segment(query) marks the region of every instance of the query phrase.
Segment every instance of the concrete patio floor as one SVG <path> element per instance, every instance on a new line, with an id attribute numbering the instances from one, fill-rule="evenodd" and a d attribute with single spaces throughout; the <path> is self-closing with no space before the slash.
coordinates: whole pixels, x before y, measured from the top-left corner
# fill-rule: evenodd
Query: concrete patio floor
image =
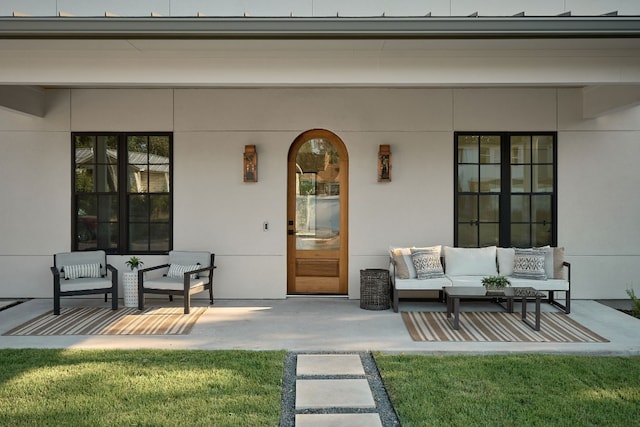
<path id="1" fill-rule="evenodd" d="M 449 353 L 483 354 L 492 353 L 546 353 L 612 355 L 640 355 L 640 320 L 594 300 L 572 300 L 572 318 L 611 342 L 605 343 L 576 343 L 414 342 L 409 335 L 399 314 L 389 310 L 374 311 L 361 309 L 358 300 L 324 297 L 291 297 L 283 300 L 216 300 L 214 305 L 200 317 L 190 334 L 177 336 L 59 336 L 44 337 L 24 336 L 0 336 L 0 348 L 73 348 L 96 349 L 205 349 L 286 350 L 298 352 L 348 352 L 369 351 L 442 354 Z M 52 309 L 52 299 L 33 299 L 0 311 L 0 334 Z M 433 302 L 401 301 L 400 310 L 444 311 L 444 304 Z M 62 306 L 111 306 L 100 299 L 64 298 Z M 469 303 L 468 310 L 501 310 L 495 304 Z M 147 305 L 170 305 L 166 299 L 148 301 Z M 192 300 L 192 306 L 207 306 L 207 300 Z M 548 304 L 543 304 L 543 311 L 557 311 Z M 0 308 L 11 303 L 11 301 L 1 301 Z M 171 304 L 181 306 L 182 301 L 178 299 Z"/>

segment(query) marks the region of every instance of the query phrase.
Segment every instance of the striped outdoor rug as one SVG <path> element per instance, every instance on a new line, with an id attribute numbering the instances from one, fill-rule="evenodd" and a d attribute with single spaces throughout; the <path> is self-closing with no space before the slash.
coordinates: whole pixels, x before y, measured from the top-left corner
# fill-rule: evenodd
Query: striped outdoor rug
<path id="1" fill-rule="evenodd" d="M 141 311 L 136 308 L 121 308 L 115 311 L 108 308 L 82 307 L 62 308 L 60 315 L 54 316 L 51 311 L 35 318 L 3 334 L 7 336 L 41 336 L 64 335 L 181 335 L 189 333 L 197 320 L 205 311 L 207 307 L 191 307 L 191 313 L 185 316 L 183 307 L 149 307 Z"/>
<path id="2" fill-rule="evenodd" d="M 521 321 L 521 313 L 491 312 L 460 312 L 460 329 L 456 331 L 452 327 L 444 312 L 402 312 L 402 318 L 410 334 L 414 341 L 487 342 L 581 342 L 587 343 L 608 342 L 608 340 L 596 334 L 570 318 L 566 314 L 557 312 L 541 313 L 541 331 L 535 331 Z M 529 313 L 527 318 L 535 319 L 534 315 Z"/>

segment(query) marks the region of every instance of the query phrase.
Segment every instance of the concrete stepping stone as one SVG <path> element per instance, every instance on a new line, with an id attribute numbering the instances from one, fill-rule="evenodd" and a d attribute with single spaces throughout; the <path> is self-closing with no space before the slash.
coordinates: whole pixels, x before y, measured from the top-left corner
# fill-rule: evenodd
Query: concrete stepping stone
<path id="1" fill-rule="evenodd" d="M 323 354 L 309 355 L 299 355 L 297 362 L 297 376 L 326 376 L 351 375 L 364 376 L 365 372 L 359 355 Z"/>
<path id="2" fill-rule="evenodd" d="M 297 414 L 295 418 L 295 423 L 296 427 L 375 427 L 382 427 L 382 423 L 378 414 L 376 413 L 368 413 L 364 414 Z"/>
<path id="3" fill-rule="evenodd" d="M 317 380 L 296 380 L 296 402 L 295 406 L 296 410 L 307 409 L 330 408 L 375 408 L 375 402 L 367 380 L 365 379 L 321 379 Z"/>

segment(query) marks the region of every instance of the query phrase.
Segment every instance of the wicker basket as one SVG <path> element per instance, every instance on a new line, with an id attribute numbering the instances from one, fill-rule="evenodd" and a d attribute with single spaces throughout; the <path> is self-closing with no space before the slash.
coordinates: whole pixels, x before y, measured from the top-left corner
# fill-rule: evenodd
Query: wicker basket
<path id="1" fill-rule="evenodd" d="M 360 308 L 371 310 L 384 310 L 390 308 L 390 290 L 389 271 L 385 269 L 365 269 L 360 271 Z"/>

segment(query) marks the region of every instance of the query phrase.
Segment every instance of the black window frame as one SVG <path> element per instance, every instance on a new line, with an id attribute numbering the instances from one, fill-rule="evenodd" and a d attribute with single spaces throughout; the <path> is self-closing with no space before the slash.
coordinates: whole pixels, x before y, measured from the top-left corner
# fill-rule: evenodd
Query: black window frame
<path id="1" fill-rule="evenodd" d="M 480 132 L 470 131 L 455 131 L 454 136 L 454 142 L 453 146 L 454 152 L 453 166 L 454 182 L 454 216 L 453 220 L 454 236 L 454 246 L 459 246 L 459 195 L 472 194 L 491 194 L 493 193 L 471 192 L 459 191 L 458 174 L 459 159 L 458 142 L 460 136 L 475 136 L 479 137 L 496 136 L 500 137 L 500 148 L 501 156 L 500 169 L 501 179 L 499 197 L 499 232 L 497 246 L 504 247 L 523 246 L 512 244 L 511 227 L 512 223 L 511 216 L 511 137 L 518 136 L 550 136 L 553 141 L 553 189 L 551 193 L 551 213 L 552 221 L 550 246 L 557 246 L 558 226 L 558 202 L 558 139 L 556 131 L 502 131 L 496 132 L 484 131 Z M 547 192 L 531 192 L 515 193 L 516 194 L 550 194 Z M 548 164 L 548 163 L 534 163 L 536 164 Z M 530 164 L 534 164 L 532 158 Z M 477 164 L 481 164 L 479 158 Z"/>
<path id="2" fill-rule="evenodd" d="M 173 132 L 71 132 L 71 207 L 72 211 L 71 220 L 71 250 L 75 251 L 90 250 L 104 250 L 107 254 L 116 255 L 161 255 L 166 254 L 173 249 L 173 222 L 174 218 L 173 205 L 173 168 L 174 164 L 173 151 Z M 78 196 L 87 192 L 76 192 L 76 137 L 89 137 L 111 137 L 117 139 L 117 188 L 112 192 L 93 191 L 99 198 L 101 194 L 105 195 L 114 194 L 117 200 L 117 221 L 116 219 L 118 233 L 116 247 L 101 247 L 99 236 L 96 236 L 96 246 L 79 248 Z M 137 163 L 130 163 L 128 153 L 128 137 L 152 137 L 156 136 L 168 138 L 169 145 L 168 150 L 169 174 L 168 191 L 161 193 L 148 191 L 141 193 L 130 192 L 128 180 L 129 166 Z M 168 248 L 160 250 L 149 249 L 143 250 L 129 248 L 129 238 L 131 231 L 129 226 L 132 215 L 130 211 L 130 196 L 138 194 L 164 194 L 168 194 L 169 204 L 168 211 L 169 215 L 168 224 Z M 148 224 L 152 224 L 151 215 L 149 214 Z M 96 230 L 101 229 L 97 225 Z"/>

